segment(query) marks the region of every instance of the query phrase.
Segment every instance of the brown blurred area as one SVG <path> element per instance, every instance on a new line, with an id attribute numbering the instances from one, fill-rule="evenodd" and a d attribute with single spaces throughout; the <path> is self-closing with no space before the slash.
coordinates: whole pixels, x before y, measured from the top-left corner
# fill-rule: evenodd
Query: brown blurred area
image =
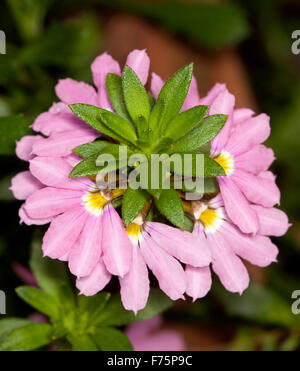
<path id="1" fill-rule="evenodd" d="M 199 92 L 202 97 L 217 82 L 226 83 L 229 89 L 236 97 L 236 107 L 248 107 L 257 111 L 257 104 L 254 97 L 247 74 L 240 57 L 235 49 L 224 49 L 217 52 L 206 53 L 198 47 L 187 41 L 171 34 L 158 25 L 130 14 L 113 12 L 102 19 L 103 44 L 102 48 L 124 65 L 128 53 L 134 49 L 142 49 L 146 48 L 151 60 L 150 72 L 158 73 L 165 81 L 177 70 L 188 63 L 194 62 L 194 72 L 198 82 Z M 219 328 L 201 325 L 195 326 L 195 324 L 167 322 L 164 326 L 176 330 L 182 334 L 188 350 L 224 350 L 228 349 L 235 333 L 235 329 L 231 327 Z M 263 270 L 248 264 L 249 273 L 256 282 L 264 283 L 265 279 Z M 176 308 L 188 305 L 181 301 L 176 304 Z"/>

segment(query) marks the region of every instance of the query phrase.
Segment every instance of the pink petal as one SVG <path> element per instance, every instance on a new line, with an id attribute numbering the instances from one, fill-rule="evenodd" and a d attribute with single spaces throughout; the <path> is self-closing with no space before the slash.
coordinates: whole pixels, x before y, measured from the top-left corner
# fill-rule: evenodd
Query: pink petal
<path id="1" fill-rule="evenodd" d="M 241 233 L 234 227 L 228 223 L 225 223 L 222 227 L 222 234 L 224 239 L 227 240 L 233 251 L 242 258 L 249 261 L 249 262 L 258 266 L 263 267 L 267 266 L 273 262 L 275 262 L 278 254 L 278 250 L 276 246 L 272 243 L 270 239 L 266 237 L 257 235 L 258 236 L 251 237 Z"/>
<path id="2" fill-rule="evenodd" d="M 232 176 L 232 179 L 249 201 L 267 207 L 271 207 L 279 203 L 280 199 L 280 192 L 274 181 L 253 175 L 242 170 L 236 170 Z"/>
<path id="3" fill-rule="evenodd" d="M 231 178 L 225 177 L 219 177 L 218 180 L 222 197 L 224 202 L 226 212 L 233 223 L 239 227 L 242 232 L 247 233 L 256 233 L 259 228 L 259 223 L 258 218 L 255 212 L 251 207 L 249 203 L 245 197 Z"/>
<path id="4" fill-rule="evenodd" d="M 72 167 L 67 160 L 62 158 L 46 157 L 37 157 L 30 161 L 30 171 L 39 181 L 47 186 L 61 188 L 77 190 L 88 190 L 91 185 L 92 187 L 93 182 L 87 178 L 73 179 L 69 178 L 69 175 L 72 169 Z"/>
<path id="5" fill-rule="evenodd" d="M 97 95 L 95 89 L 91 86 L 83 82 L 79 82 L 69 78 L 61 79 L 55 87 L 56 94 L 61 101 L 66 104 L 70 104 L 81 103 L 87 104 L 96 105 L 97 101 Z"/>
<path id="6" fill-rule="evenodd" d="M 265 146 L 261 144 L 255 145 L 252 149 L 234 157 L 234 166 L 239 169 L 253 173 L 257 174 L 268 169 L 275 159 L 274 153 L 272 149 Z"/>
<path id="7" fill-rule="evenodd" d="M 73 149 L 79 145 L 94 141 L 100 134 L 93 130 L 74 130 L 70 132 L 64 132 L 51 134 L 48 138 L 43 138 L 36 142 L 33 146 L 32 153 L 39 156 L 43 156 L 62 157 L 71 154 Z"/>
<path id="8" fill-rule="evenodd" d="M 210 289 L 212 284 L 211 272 L 209 267 L 197 268 L 187 264 L 185 271 L 186 275 L 186 286 L 187 284 L 186 290 L 186 294 L 193 298 L 193 302 L 198 299 L 206 296 Z"/>
<path id="9" fill-rule="evenodd" d="M 214 271 L 218 276 L 221 282 L 226 289 L 231 292 L 237 292 L 241 294 L 248 287 L 249 283 L 249 276 L 247 271 L 244 265 L 241 261 L 235 254 L 223 237 L 220 233 L 212 233 L 207 235 L 207 238 L 212 250 L 213 256 L 213 260 L 212 267 Z"/>
<path id="10" fill-rule="evenodd" d="M 42 225 L 47 224 L 53 220 L 53 218 L 52 217 L 46 218 L 37 219 L 35 218 L 30 218 L 27 214 L 24 208 L 24 206 L 23 204 L 19 210 L 20 224 L 24 222 L 25 224 L 29 226 L 32 225 Z"/>
<path id="11" fill-rule="evenodd" d="M 78 277 L 84 277 L 90 275 L 100 257 L 102 251 L 101 246 L 102 238 L 101 217 L 97 217 L 93 215 L 89 215 L 85 223 L 79 238 L 75 245 L 72 249 L 69 256 L 69 268 L 72 274 L 76 275 Z"/>
<path id="12" fill-rule="evenodd" d="M 68 106 L 61 102 L 57 103 L 54 103 L 52 107 L 48 111 L 41 114 L 36 118 L 32 126 L 33 130 L 38 131 L 47 136 L 54 133 L 69 131 L 81 129 L 83 130 L 89 127 L 87 124 L 72 113 Z"/>
<path id="13" fill-rule="evenodd" d="M 269 117 L 265 114 L 261 114 L 257 116 L 244 121 L 244 122 L 237 126 L 235 131 L 232 134 L 227 144 L 226 143 L 226 148 L 231 154 L 237 155 L 247 151 L 255 145 L 262 143 L 269 137 L 270 133 L 270 121 Z"/>
<path id="14" fill-rule="evenodd" d="M 151 89 L 150 89 L 154 98 L 157 99 L 161 90 L 164 85 L 165 82 L 161 79 L 161 77 L 154 73 L 152 73 L 151 84 Z"/>
<path id="15" fill-rule="evenodd" d="M 175 259 L 162 250 L 151 237 L 145 234 L 140 246 L 142 254 L 148 266 L 151 270 L 157 279 L 161 290 L 165 292 L 172 300 L 176 300 L 183 297 L 186 288 L 186 284 L 185 273 L 180 263 Z"/>
<path id="16" fill-rule="evenodd" d="M 208 266 L 211 261 L 211 253 L 206 244 L 198 238 L 199 237 L 188 232 L 172 227 L 162 223 L 148 222 L 147 225 L 146 230 L 157 244 L 170 255 L 173 256 L 183 263 L 189 264 L 196 267 L 201 267 Z"/>
<path id="17" fill-rule="evenodd" d="M 108 205 L 108 206 L 104 208 L 102 219 L 103 238 L 102 242 L 103 254 L 103 259 L 107 269 L 111 273 L 123 277 L 129 270 L 131 266 L 132 252 L 132 245 L 127 234 L 124 226 L 120 217 L 112 205 Z"/>
<path id="18" fill-rule="evenodd" d="M 267 208 L 257 205 L 252 205 L 252 209 L 253 208 L 257 214 L 259 219 L 260 225 L 259 233 L 263 235 L 280 236 L 284 235 L 287 231 L 291 224 L 289 224 L 287 215 L 282 211 L 276 208 Z"/>
<path id="19" fill-rule="evenodd" d="M 70 210 L 58 216 L 51 222 L 50 226 L 44 236 L 43 241 L 42 249 L 45 256 L 49 256 L 51 258 L 56 259 L 68 253 L 74 245 L 82 230 L 87 220 L 88 215 L 82 207 L 78 207 Z"/>
<path id="20" fill-rule="evenodd" d="M 218 94 L 216 98 L 212 103 L 209 111 L 209 115 L 220 114 L 224 114 L 228 115 L 227 121 L 222 129 L 219 133 L 211 142 L 211 149 L 213 153 L 219 153 L 225 146 L 228 140 L 229 135 L 231 130 L 232 120 L 232 116 L 234 108 L 235 102 L 235 98 L 227 89 Z"/>
<path id="21" fill-rule="evenodd" d="M 90 275 L 85 277 L 78 278 L 76 281 L 76 287 L 80 290 L 80 294 L 87 296 L 92 296 L 96 294 L 100 291 L 107 285 L 111 278 L 111 274 L 107 271 L 103 262 L 101 258 L 100 258 Z"/>
<path id="22" fill-rule="evenodd" d="M 28 197 L 24 206 L 26 212 L 31 218 L 35 218 L 39 219 L 43 218 L 47 218 L 55 216 L 81 204 L 82 193 L 78 191 L 69 190 L 46 187 L 36 191 Z"/>
<path id="23" fill-rule="evenodd" d="M 276 180 L 276 176 L 273 172 L 269 171 L 264 171 L 260 173 L 259 172 L 258 176 L 263 179 L 267 179 L 273 182 L 277 181 Z"/>
<path id="24" fill-rule="evenodd" d="M 121 70 L 118 62 L 113 59 L 109 54 L 103 53 L 94 60 L 91 66 L 93 77 L 94 83 L 98 90 L 97 102 L 99 106 L 105 109 L 112 110 L 112 107 L 108 95 L 106 88 L 106 82 L 107 74 L 110 73 L 121 75 Z"/>
<path id="25" fill-rule="evenodd" d="M 19 173 L 11 179 L 11 187 L 9 188 L 12 192 L 15 198 L 19 200 L 26 200 L 29 195 L 30 195 L 37 190 L 43 188 L 43 184 L 38 181 L 30 172 L 31 171 L 25 171 Z"/>
<path id="26" fill-rule="evenodd" d="M 29 136 L 24 136 L 21 140 L 16 143 L 16 155 L 21 159 L 25 161 L 29 161 L 30 160 L 34 157 L 32 154 L 32 148 L 34 143 L 42 138 L 42 136 L 38 135 L 33 135 Z"/>
<path id="27" fill-rule="evenodd" d="M 146 49 L 142 50 L 138 50 L 136 49 L 129 53 L 125 64 L 127 65 L 134 70 L 143 85 L 145 85 L 147 81 L 149 72 L 150 63 L 150 59 L 146 51 Z"/>
<path id="28" fill-rule="evenodd" d="M 119 278 L 121 289 L 121 297 L 124 308 L 128 310 L 132 310 L 135 314 L 146 306 L 149 294 L 150 287 L 148 275 L 148 270 L 145 262 L 142 256 L 138 246 L 134 244 L 132 252 L 132 262 L 131 267 L 129 271 L 123 278 Z"/>
<path id="29" fill-rule="evenodd" d="M 209 90 L 208 94 L 205 97 L 201 98 L 199 104 L 204 105 L 212 105 L 212 104 L 219 94 L 223 92 L 227 89 L 226 86 L 226 84 L 217 83 Z"/>
<path id="30" fill-rule="evenodd" d="M 184 111 L 189 109 L 195 106 L 200 104 L 200 99 L 198 90 L 198 86 L 197 81 L 194 75 L 193 75 L 187 96 L 183 105 L 181 111 Z"/>

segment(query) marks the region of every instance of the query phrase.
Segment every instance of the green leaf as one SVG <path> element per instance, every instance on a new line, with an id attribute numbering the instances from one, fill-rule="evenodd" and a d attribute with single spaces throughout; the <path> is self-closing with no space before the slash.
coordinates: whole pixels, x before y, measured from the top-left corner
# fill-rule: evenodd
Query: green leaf
<path id="1" fill-rule="evenodd" d="M 146 307 L 135 315 L 130 311 L 125 310 L 122 304 L 121 299 L 119 294 L 114 295 L 107 305 L 102 313 L 102 315 L 98 317 L 97 324 L 100 324 L 104 326 L 120 326 L 125 325 L 132 322 L 141 321 L 151 318 L 160 313 L 166 310 L 171 306 L 173 302 L 164 294 L 158 289 L 151 289 L 148 301 Z"/>
<path id="2" fill-rule="evenodd" d="M 17 295 L 27 303 L 39 311 L 51 317 L 57 318 L 58 314 L 58 303 L 56 299 L 52 296 L 48 294 L 44 291 L 42 291 L 34 287 L 28 286 L 21 286 L 16 289 Z"/>
<path id="3" fill-rule="evenodd" d="M 151 112 L 156 102 L 155 98 L 153 96 L 149 91 L 148 93 L 148 99 L 150 107 L 150 110 Z"/>
<path id="4" fill-rule="evenodd" d="M 217 179 L 213 177 L 204 177 L 203 180 L 203 189 L 200 189 L 200 193 L 207 194 L 219 193 L 219 187 Z M 196 187 L 193 189 L 189 189 L 185 187 L 184 182 L 182 182 L 182 190 L 186 192 L 197 192 Z"/>
<path id="5" fill-rule="evenodd" d="M 10 189 L 12 177 L 11 175 L 9 176 L 4 176 L 0 181 L 0 201 L 14 201 L 15 199 Z"/>
<path id="6" fill-rule="evenodd" d="M 31 323 L 30 321 L 22 318 L 18 318 L 10 317 L 12 318 L 7 318 L 0 320 L 0 343 L 1 345 L 1 341 L 13 330 L 20 327 L 27 325 Z"/>
<path id="7" fill-rule="evenodd" d="M 172 189 L 167 190 L 162 190 L 159 199 L 154 199 L 155 205 L 161 214 L 163 214 L 171 223 L 180 228 L 183 228 L 184 224 L 184 210 L 179 196 L 177 192 Z"/>
<path id="8" fill-rule="evenodd" d="M 62 285 L 65 285 L 69 283 L 69 280 L 66 271 L 65 263 L 42 256 L 41 241 L 37 234 L 33 237 L 31 254 L 30 263 L 30 267 L 33 272 L 36 279 L 38 283 L 39 287 L 47 293 L 55 297 L 58 297 L 61 291 Z M 69 288 L 68 294 L 65 298 L 66 301 L 67 297 L 71 297 L 72 295 L 71 289 Z"/>
<path id="9" fill-rule="evenodd" d="M 126 1 L 118 0 L 110 0 L 109 2 L 102 0 L 107 5 L 125 10 L 134 12 L 138 14 L 159 22 L 172 32 L 184 36 L 198 45 L 211 49 L 216 49 L 221 47 L 237 45 L 248 36 L 250 29 L 247 18 L 247 14 L 239 5 L 234 2 L 195 2 L 197 1 L 187 2 L 179 1 L 147 2 L 136 0 L 130 0 Z"/>
<path id="10" fill-rule="evenodd" d="M 126 140 L 132 143 L 135 143 L 137 139 L 137 136 L 134 129 L 132 124 L 128 121 L 120 116 L 118 116 L 109 111 L 105 111 L 107 112 L 100 113 L 100 117 L 104 124 Z"/>
<path id="11" fill-rule="evenodd" d="M 221 165 L 208 156 L 204 154 L 197 153 L 193 153 L 187 154 L 179 153 L 182 159 L 182 167 L 175 168 L 173 162 L 170 163 L 170 169 L 180 175 L 191 176 L 204 176 L 209 177 L 224 176 L 225 172 Z M 197 161 L 197 157 L 199 157 L 199 161 Z M 201 167 L 200 164 L 204 164 Z"/>
<path id="12" fill-rule="evenodd" d="M 126 226 L 127 227 L 142 210 L 145 204 L 148 200 L 149 198 L 149 194 L 145 191 L 142 189 L 137 189 L 135 190 L 129 187 L 128 187 L 125 192 L 123 197 L 122 208 L 122 218 Z"/>
<path id="13" fill-rule="evenodd" d="M 89 335 L 87 334 L 70 334 L 67 336 L 67 340 L 71 343 L 73 352 L 74 351 L 98 351 L 98 349 L 96 345 Z"/>
<path id="14" fill-rule="evenodd" d="M 101 120 L 101 114 L 103 113 L 110 112 L 94 106 L 87 104 L 71 104 L 69 106 L 73 113 L 100 132 L 104 134 L 121 142 L 126 142 L 125 138 L 122 137 L 119 133 L 112 130 L 110 126 L 105 125 Z"/>
<path id="15" fill-rule="evenodd" d="M 42 347 L 48 344 L 52 341 L 52 329 L 51 325 L 43 323 L 33 323 L 22 327 L 16 328 L 9 333 L 0 344 L 0 351 L 28 351 L 37 349 Z"/>
<path id="16" fill-rule="evenodd" d="M 119 330 L 114 328 L 108 327 L 99 327 L 95 329 L 95 330 L 92 336 L 94 340 L 102 351 L 132 351 L 133 348 L 129 340 L 125 334 Z"/>
<path id="17" fill-rule="evenodd" d="M 195 127 L 182 138 L 173 144 L 171 144 L 170 148 L 166 153 L 184 152 L 188 152 L 196 150 L 200 147 L 212 140 L 220 131 L 223 127 L 226 121 L 228 116 L 220 114 L 216 115 L 209 116 L 205 118 Z"/>
<path id="18" fill-rule="evenodd" d="M 183 112 L 176 116 L 169 122 L 165 131 L 164 136 L 171 138 L 175 141 L 183 136 L 202 120 L 209 108 L 208 106 L 195 106 Z"/>
<path id="19" fill-rule="evenodd" d="M 121 77 L 115 74 L 110 73 L 107 75 L 106 82 L 106 86 L 109 97 L 112 104 L 117 114 L 127 120 L 130 121 L 131 119 L 129 115 L 125 104 L 122 87 L 122 81 Z"/>
<path id="20" fill-rule="evenodd" d="M 183 229 L 187 231 L 191 232 L 193 231 L 194 223 L 190 218 L 185 215 L 184 220 L 184 225 Z"/>
<path id="21" fill-rule="evenodd" d="M 149 118 L 150 112 L 150 107 L 147 93 L 144 87 L 136 74 L 129 66 L 125 66 L 122 76 L 122 82 L 124 98 L 128 112 L 138 128 L 139 128 L 140 122 L 139 117 L 141 116 L 145 118 L 147 123 Z M 140 128 L 138 131 L 141 132 Z"/>
<path id="22" fill-rule="evenodd" d="M 109 143 L 105 141 L 100 140 L 94 142 L 81 145 L 73 149 L 73 152 L 82 157 L 85 158 L 89 157 L 98 153 L 104 149 Z"/>
<path id="23" fill-rule="evenodd" d="M 193 69 L 193 65 L 191 64 L 184 67 L 174 74 L 166 83 L 161 90 L 156 104 L 151 113 L 150 118 L 149 125 L 151 129 L 155 132 L 159 131 L 164 132 L 164 130 L 167 126 L 170 120 L 174 118 L 179 112 L 186 98 L 191 81 Z M 161 101 L 163 101 L 164 108 L 163 119 L 161 119 Z"/>
<path id="24" fill-rule="evenodd" d="M 23 136 L 33 133 L 29 127 L 33 121 L 20 115 L 13 115 L 9 116 L 0 117 L 0 155 L 8 155 L 15 154 L 16 141 L 20 140 Z"/>

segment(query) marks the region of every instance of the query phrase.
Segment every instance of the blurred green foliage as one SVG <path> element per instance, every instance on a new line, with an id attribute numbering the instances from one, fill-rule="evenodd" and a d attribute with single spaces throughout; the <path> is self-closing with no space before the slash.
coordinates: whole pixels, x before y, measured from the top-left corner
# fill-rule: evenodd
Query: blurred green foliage
<path id="1" fill-rule="evenodd" d="M 232 326 L 236 333 L 230 349 L 242 350 L 267 349 L 294 350 L 300 347 L 300 315 L 296 316 L 291 313 L 292 292 L 300 288 L 300 252 L 299 245 L 300 199 L 299 195 L 300 183 L 299 161 L 300 155 L 299 135 L 300 129 L 300 57 L 291 53 L 291 32 L 299 27 L 300 4 L 298 0 L 233 0 L 220 3 L 204 4 L 197 1 L 155 1 L 87 0 L 83 2 L 79 0 L 7 0 L 1 2 L 0 23 L 7 36 L 7 55 L 0 55 L 0 147 L 1 159 L 0 202 L 3 219 L 0 225 L 0 288 L 11 293 L 20 283 L 11 270 L 13 262 L 27 263 L 29 255 L 28 247 L 32 238 L 32 229 L 18 224 L 18 212 L 20 203 L 12 200 L 12 196 L 7 189 L 12 175 L 26 168 L 26 164 L 14 157 L 14 142 L 27 132 L 27 125 L 37 114 L 48 109 L 55 99 L 54 86 L 59 78 L 70 77 L 89 82 L 91 78 L 89 67 L 90 63 L 100 50 L 101 28 L 95 13 L 99 11 L 99 19 L 108 12 L 129 11 L 150 19 L 189 41 L 196 46 L 214 53 L 226 46 L 235 46 L 239 51 L 247 68 L 260 110 L 268 113 L 271 117 L 272 133 L 268 144 L 274 148 L 277 160 L 273 167 L 282 193 L 282 207 L 289 215 L 294 225 L 285 237 L 273 240 L 280 247 L 279 263 L 267 269 L 267 283 L 264 287 L 252 284 L 242 297 L 226 292 L 216 284 L 207 298 L 168 314 L 181 320 Z M 8 313 L 12 316 L 25 317 L 32 310 L 14 295 L 8 295 Z M 15 323 L 16 327 L 26 324 L 23 320 Z M 7 323 L 8 328 L 12 329 L 12 323 Z"/>

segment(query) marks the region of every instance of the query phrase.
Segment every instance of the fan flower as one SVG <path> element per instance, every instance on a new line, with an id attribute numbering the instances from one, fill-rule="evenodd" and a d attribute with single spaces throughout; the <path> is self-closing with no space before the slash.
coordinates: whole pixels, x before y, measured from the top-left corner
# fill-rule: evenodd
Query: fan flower
<path id="1" fill-rule="evenodd" d="M 258 216 L 260 227 L 258 234 L 254 236 L 250 236 L 241 232 L 231 221 L 228 217 L 224 208 L 224 203 L 220 194 L 209 201 L 205 202 L 198 201 L 185 205 L 186 211 L 192 214 L 195 221 L 193 233 L 200 240 L 199 249 L 208 246 L 212 255 L 212 268 L 219 278 L 224 287 L 231 292 L 237 292 L 241 294 L 248 286 L 249 282 L 249 278 L 247 270 L 240 258 L 244 259 L 257 266 L 264 267 L 276 261 L 278 250 L 267 235 L 280 236 L 285 234 L 289 226 L 288 220 L 286 214 L 278 209 L 274 208 L 266 208 L 256 205 L 251 206 Z M 187 265 L 186 269 L 187 283 L 187 288 L 186 293 L 195 300 L 204 297 L 210 289 L 212 281 L 210 267 L 198 268 Z"/>
<path id="2" fill-rule="evenodd" d="M 71 272 L 78 277 L 83 277 L 89 275 L 100 260 L 102 255 L 107 269 L 110 273 L 122 276 L 128 272 L 131 260 L 131 245 L 121 220 L 111 203 L 113 199 L 121 195 L 123 191 L 118 189 L 104 192 L 100 192 L 93 181 L 88 178 L 72 179 L 67 178 L 73 166 L 66 159 L 49 157 L 35 157 L 30 163 L 30 170 L 34 177 L 44 184 L 44 188 L 35 191 L 27 199 L 23 207 L 26 213 L 32 220 L 51 219 L 51 224 L 44 237 L 42 248 L 45 256 L 68 261 Z"/>

